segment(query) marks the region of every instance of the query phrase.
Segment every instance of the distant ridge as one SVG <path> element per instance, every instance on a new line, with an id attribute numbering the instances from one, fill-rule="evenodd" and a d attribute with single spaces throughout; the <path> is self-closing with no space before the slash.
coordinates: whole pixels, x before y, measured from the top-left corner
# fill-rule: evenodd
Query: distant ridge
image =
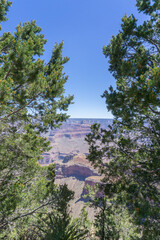
<path id="1" fill-rule="evenodd" d="M 67 119 L 70 120 L 68 119 L 75 120 L 80 120 L 84 119 L 85 120 L 95 120 L 93 119 L 98 120 L 113 120 L 113 118 L 74 118 L 71 117 Z"/>
<path id="2" fill-rule="evenodd" d="M 106 118 L 70 118 L 66 120 L 66 123 L 69 124 L 86 124 L 91 125 L 96 123 L 101 124 L 102 129 L 103 127 L 106 128 L 109 126 L 107 125 L 112 125 L 113 121 L 113 119 L 109 118 L 104 119 Z"/>

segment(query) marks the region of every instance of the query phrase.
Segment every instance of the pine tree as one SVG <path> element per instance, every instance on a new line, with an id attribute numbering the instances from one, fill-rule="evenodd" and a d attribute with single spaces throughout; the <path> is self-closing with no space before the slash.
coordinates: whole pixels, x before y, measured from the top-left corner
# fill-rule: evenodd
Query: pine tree
<path id="1" fill-rule="evenodd" d="M 109 90 L 104 92 L 103 96 L 106 100 L 107 108 L 112 112 L 114 119 L 113 125 L 106 130 L 100 128 L 100 124 L 92 126 L 92 131 L 87 138 L 90 153 L 88 158 L 96 168 L 98 168 L 100 173 L 105 175 L 104 181 L 106 182 L 105 193 L 109 196 L 114 197 L 115 201 L 118 205 L 124 204 L 134 218 L 136 226 L 138 226 L 141 235 L 140 239 L 159 239 L 160 233 L 160 217 L 159 213 L 160 199 L 160 193 L 159 189 L 160 179 L 160 118 L 160 54 L 160 2 L 157 0 L 152 1 L 148 0 L 137 0 L 137 7 L 139 12 L 143 12 L 146 16 L 146 20 L 139 26 L 136 18 L 133 15 L 129 16 L 125 15 L 122 19 L 121 29 L 117 36 L 113 36 L 109 44 L 102 49 L 105 57 L 109 58 L 109 69 L 115 78 L 117 87 L 114 91 L 112 85 Z"/>
<path id="2" fill-rule="evenodd" d="M 43 152 L 49 150 L 49 143 L 43 135 L 49 128 L 54 128 L 60 126 L 61 122 L 65 121 L 68 117 L 66 113 L 67 109 L 73 98 L 72 96 L 65 96 L 65 92 L 64 85 L 69 77 L 63 71 L 63 66 L 69 59 L 62 56 L 63 41 L 59 44 L 55 44 L 50 60 L 47 64 L 42 58 L 46 41 L 43 34 L 41 32 L 41 28 L 36 25 L 35 21 L 17 25 L 14 34 L 5 31 L 0 38 L 0 231 L 5 229 L 13 224 L 13 222 L 29 213 L 31 214 L 34 210 L 32 205 L 26 206 L 26 209 L 22 208 L 22 202 L 26 199 L 34 185 L 37 174 L 40 176 L 43 171 L 37 162 L 42 156 Z M 0 0 L 0 22 L 5 21 L 7 11 L 12 2 L 5 0 Z M 41 205 L 47 204 L 44 200 Z"/>

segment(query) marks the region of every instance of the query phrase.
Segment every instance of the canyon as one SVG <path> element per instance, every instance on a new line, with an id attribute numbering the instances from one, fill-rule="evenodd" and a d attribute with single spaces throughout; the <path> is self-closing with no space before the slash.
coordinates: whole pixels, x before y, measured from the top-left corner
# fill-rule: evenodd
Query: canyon
<path id="1" fill-rule="evenodd" d="M 68 186 L 68 188 L 75 192 L 74 199 L 70 202 L 72 217 L 78 217 L 86 201 L 84 195 L 87 193 L 85 188 L 87 184 L 93 187 L 96 183 L 100 184 L 103 176 L 99 176 L 98 171 L 93 168 L 90 162 L 86 158 L 89 152 L 87 143 L 85 140 L 86 135 L 91 132 L 90 126 L 95 123 L 101 124 L 101 127 L 107 129 L 109 125 L 112 125 L 112 119 L 72 119 L 70 118 L 57 129 L 49 130 L 46 136 L 50 143 L 51 148 L 50 151 L 43 154 L 42 159 L 39 160 L 40 165 L 43 166 L 53 163 L 55 164 L 56 174 L 56 178 L 55 182 L 60 185 L 66 183 Z M 92 219 L 94 214 L 93 209 L 90 209 L 87 207 L 90 219 Z"/>

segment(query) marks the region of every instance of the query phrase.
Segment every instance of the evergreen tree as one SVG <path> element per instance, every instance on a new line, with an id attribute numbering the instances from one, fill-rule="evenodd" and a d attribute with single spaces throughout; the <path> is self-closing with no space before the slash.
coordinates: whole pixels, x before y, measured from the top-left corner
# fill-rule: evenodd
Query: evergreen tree
<path id="1" fill-rule="evenodd" d="M 87 197 L 89 206 L 96 210 L 95 213 L 96 213 L 93 222 L 95 239 L 104 240 L 116 240 L 123 239 L 128 240 L 130 239 L 135 240 L 139 239 L 140 234 L 139 234 L 137 226 L 135 226 L 133 216 L 130 216 L 128 208 L 126 208 L 125 204 L 117 205 L 116 198 L 113 198 L 110 196 L 105 195 L 105 192 L 104 192 L 106 184 L 102 183 L 101 184 L 97 184 L 93 187 L 89 186 L 90 185 L 86 186 L 86 189 L 88 193 L 84 196 Z"/>
<path id="2" fill-rule="evenodd" d="M 40 208 L 38 212 L 35 212 L 33 216 L 26 220 L 25 221 L 21 219 L 18 224 L 16 222 L 17 228 L 17 235 L 19 239 L 30 240 L 34 239 L 47 240 L 79 240 L 86 239 L 88 232 L 88 228 L 81 223 L 83 218 L 79 218 L 75 220 L 71 218 L 69 210 L 69 201 L 74 198 L 74 193 L 68 189 L 66 184 L 64 185 L 57 186 L 54 182 L 55 173 L 54 169 L 54 165 L 50 165 L 47 169 L 47 174 L 45 174 L 47 178 L 43 185 L 41 181 L 41 183 L 36 185 L 38 190 L 39 189 L 38 185 L 41 187 L 41 193 L 37 194 L 36 192 L 37 201 L 41 201 L 44 199 L 50 201 L 47 205 L 42 208 Z M 19 224 L 22 227 L 18 227 Z"/>
<path id="3" fill-rule="evenodd" d="M 45 40 L 40 28 L 36 25 L 35 21 L 17 25 L 14 34 L 5 31 L 0 38 L 0 233 L 3 239 L 3 232 L 12 227 L 15 221 L 31 214 L 41 207 L 45 206 L 53 200 L 42 198 L 43 199 L 34 205 L 30 203 L 36 201 L 33 197 L 37 198 L 35 186 L 39 183 L 39 189 L 41 189 L 45 181 L 40 179 L 45 171 L 36 162 L 42 157 L 42 153 L 49 150 L 49 143 L 43 135 L 49 128 L 54 128 L 60 126 L 61 122 L 65 121 L 68 117 L 66 113 L 67 109 L 73 98 L 72 96 L 65 96 L 65 92 L 64 85 L 68 78 L 63 71 L 63 66 L 68 60 L 68 58 L 63 58 L 62 55 L 63 42 L 59 44 L 55 44 L 49 63 L 45 63 L 41 56 L 43 56 Z M 0 22 L 5 21 L 7 11 L 12 2 L 5 0 L 0 0 Z M 43 183 L 41 187 L 40 183 Z"/>
<path id="4" fill-rule="evenodd" d="M 110 42 L 103 50 L 105 57 L 109 58 L 109 69 L 115 78 L 117 87 L 114 91 L 112 85 L 109 90 L 104 92 L 103 96 L 106 100 L 107 107 L 112 113 L 114 117 L 113 125 L 106 130 L 100 128 L 100 125 L 92 125 L 91 132 L 87 138 L 90 153 L 88 157 L 96 169 L 97 167 L 100 173 L 105 175 L 104 181 L 105 183 L 105 192 L 108 196 L 113 197 L 118 206 L 125 205 L 129 212 L 134 217 L 134 221 L 141 235 L 140 239 L 159 239 L 160 233 L 160 216 L 159 212 L 160 200 L 160 193 L 159 189 L 160 179 L 160 118 L 160 42 L 160 4 L 159 0 L 137 0 L 137 7 L 139 12 L 143 12 L 146 16 L 146 20 L 139 26 L 136 18 L 133 15 L 129 16 L 125 15 L 122 19 L 121 29 L 117 35 L 112 37 Z"/>

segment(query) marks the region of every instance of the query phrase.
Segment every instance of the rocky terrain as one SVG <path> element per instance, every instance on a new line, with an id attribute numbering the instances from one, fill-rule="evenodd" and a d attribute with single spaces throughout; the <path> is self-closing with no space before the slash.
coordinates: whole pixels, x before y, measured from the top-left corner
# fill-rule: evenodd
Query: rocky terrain
<path id="1" fill-rule="evenodd" d="M 111 119 L 69 119 L 58 129 L 48 131 L 47 136 L 46 136 L 51 143 L 51 150 L 48 152 L 43 154 L 43 158 L 38 162 L 43 166 L 54 162 L 56 169 L 56 184 L 62 184 L 67 183 L 68 187 L 75 192 L 75 197 L 71 204 L 71 209 L 73 217 L 77 217 L 80 213 L 85 201 L 83 196 L 86 192 L 85 187 L 88 184 L 94 187 L 95 184 L 101 182 L 102 177 L 98 175 L 98 173 L 91 165 L 86 158 L 88 151 L 88 146 L 86 141 L 85 143 L 85 137 L 90 131 L 90 125 L 96 123 L 100 123 L 103 128 L 106 128 L 113 123 Z M 89 211 L 89 216 L 92 220 L 93 214 L 94 216 L 93 210 Z"/>

